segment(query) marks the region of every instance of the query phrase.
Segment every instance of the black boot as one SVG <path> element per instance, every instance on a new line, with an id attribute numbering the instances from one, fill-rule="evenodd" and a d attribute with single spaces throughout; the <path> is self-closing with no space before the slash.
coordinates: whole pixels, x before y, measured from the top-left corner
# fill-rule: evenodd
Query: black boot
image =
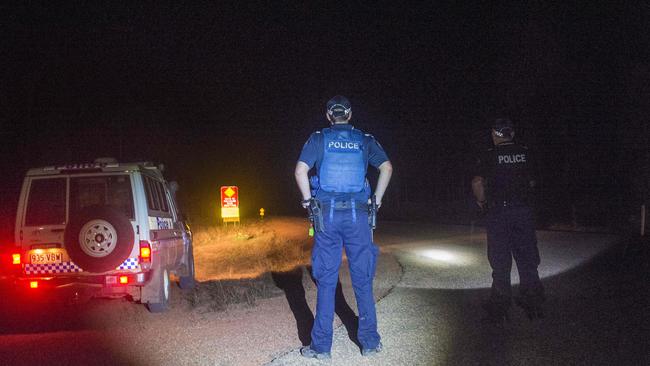
<path id="1" fill-rule="evenodd" d="M 500 325 L 508 321 L 509 321 L 509 314 L 510 302 L 496 301 L 492 299 L 489 299 L 482 304 L 482 307 L 485 311 L 485 315 L 482 321 L 489 324 Z"/>
<path id="2" fill-rule="evenodd" d="M 542 288 L 534 290 L 522 290 L 519 296 L 515 299 L 515 303 L 524 310 L 525 314 L 530 320 L 541 319 L 545 317 L 542 306 L 542 304 L 545 300 L 545 298 Z"/>

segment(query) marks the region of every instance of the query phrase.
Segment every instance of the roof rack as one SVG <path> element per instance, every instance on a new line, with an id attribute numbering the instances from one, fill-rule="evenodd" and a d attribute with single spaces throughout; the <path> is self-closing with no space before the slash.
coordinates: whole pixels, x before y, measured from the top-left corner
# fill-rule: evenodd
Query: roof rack
<path id="1" fill-rule="evenodd" d="M 40 168 L 29 169 L 27 175 L 51 175 L 71 173 L 73 174 L 108 171 L 141 169 L 142 170 L 159 170 L 161 173 L 165 167 L 161 164 L 154 164 L 153 162 L 147 161 L 119 163 L 115 158 L 97 158 L 91 163 L 72 163 L 54 166 L 48 166 Z"/>

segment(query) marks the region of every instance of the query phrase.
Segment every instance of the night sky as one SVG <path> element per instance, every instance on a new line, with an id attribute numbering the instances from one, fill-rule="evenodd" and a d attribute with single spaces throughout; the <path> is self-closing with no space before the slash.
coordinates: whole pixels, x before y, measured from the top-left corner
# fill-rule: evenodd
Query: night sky
<path id="1" fill-rule="evenodd" d="M 324 102 L 338 93 L 351 99 L 354 125 L 375 135 L 389 154 L 396 171 L 383 215 L 417 219 L 452 217 L 469 202 L 473 157 L 490 143 L 488 126 L 495 117 L 508 116 L 516 123 L 518 139 L 534 148 L 540 156 L 540 209 L 547 221 L 571 220 L 577 209 L 586 224 L 609 212 L 625 221 L 633 206 L 647 198 L 649 145 L 650 80 L 648 6 L 632 5 L 527 4 L 523 2 L 497 7 L 490 2 L 447 5 L 389 3 L 385 5 L 330 4 L 327 8 L 307 5 L 283 8 L 273 4 L 150 3 L 58 4 L 28 2 L 0 8 L 2 33 L 0 82 L 1 192 L 3 227 L 11 226 L 21 179 L 28 167 L 90 161 L 99 156 L 113 156 L 122 161 L 147 160 L 166 163 L 168 180 L 178 180 L 185 209 L 196 218 L 215 216 L 219 185 L 239 184 L 244 213 L 250 215 L 263 206 L 269 214 L 301 214 L 292 171 L 303 143 L 312 131 L 325 127 Z"/>

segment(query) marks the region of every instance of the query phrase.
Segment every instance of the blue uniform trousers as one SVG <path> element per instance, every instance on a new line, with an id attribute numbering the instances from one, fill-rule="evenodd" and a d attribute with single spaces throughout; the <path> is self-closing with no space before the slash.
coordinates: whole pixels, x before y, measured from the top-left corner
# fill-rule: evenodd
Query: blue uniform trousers
<path id="1" fill-rule="evenodd" d="M 364 210 L 342 209 L 338 210 L 324 207 L 323 211 L 325 232 L 316 232 L 312 254 L 312 273 L 317 285 L 317 303 L 315 319 L 311 334 L 311 348 L 317 352 L 330 352 L 332 344 L 333 328 L 333 321 L 335 306 L 335 295 L 342 256 L 343 247 L 347 255 L 352 283 L 358 307 L 359 323 L 357 337 L 363 348 L 376 348 L 381 340 L 377 330 L 377 323 L 375 306 L 372 287 L 378 253 L 378 249 L 372 242 L 370 229 L 368 223 L 368 213 Z"/>
<path id="2" fill-rule="evenodd" d="M 513 256 L 517 265 L 520 281 L 520 291 L 523 295 L 543 298 L 543 288 L 538 273 L 538 266 L 540 262 L 532 210 L 525 207 L 498 207 L 492 208 L 488 211 L 486 228 L 487 232 L 488 259 L 492 269 L 492 300 L 508 307 L 511 301 L 511 269 Z"/>

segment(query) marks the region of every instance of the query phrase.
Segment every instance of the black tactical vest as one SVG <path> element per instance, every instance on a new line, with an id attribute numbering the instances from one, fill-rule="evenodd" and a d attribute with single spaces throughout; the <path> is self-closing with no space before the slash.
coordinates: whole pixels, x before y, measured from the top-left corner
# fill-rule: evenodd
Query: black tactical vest
<path id="1" fill-rule="evenodd" d="M 530 205 L 532 188 L 530 182 L 534 180 L 531 157 L 528 148 L 522 145 L 512 142 L 507 142 L 498 145 L 487 151 L 485 155 L 481 158 L 480 166 L 481 174 L 487 181 L 487 198 L 491 205 L 498 206 L 526 206 Z"/>

